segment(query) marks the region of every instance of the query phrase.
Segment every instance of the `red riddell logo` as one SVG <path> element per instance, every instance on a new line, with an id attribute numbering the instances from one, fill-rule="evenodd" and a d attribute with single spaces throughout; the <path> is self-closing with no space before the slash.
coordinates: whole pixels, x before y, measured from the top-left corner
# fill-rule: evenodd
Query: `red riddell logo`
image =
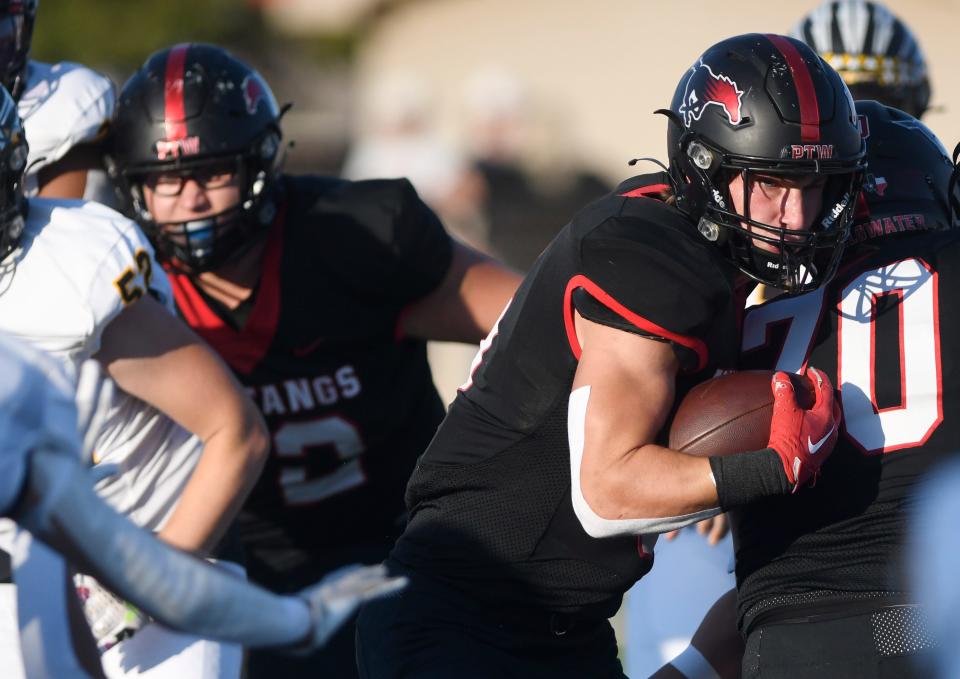
<path id="1" fill-rule="evenodd" d="M 722 109 L 730 125 L 739 125 L 742 121 L 742 97 L 744 93 L 732 79 L 722 74 L 715 74 L 710 67 L 701 60 L 691 69 L 692 73 L 687 81 L 679 112 L 688 128 L 694 120 L 699 120 L 708 106 L 714 105 Z"/>
<path id="2" fill-rule="evenodd" d="M 191 136 L 183 139 L 169 140 L 157 140 L 156 145 L 157 160 L 163 160 L 177 158 L 188 155 L 197 155 L 200 151 L 200 141 L 198 136 Z"/>
<path id="3" fill-rule="evenodd" d="M 243 81 L 241 87 L 243 94 L 247 112 L 252 115 L 256 113 L 260 101 L 265 98 L 264 90 L 259 78 L 252 74 L 246 76 Z"/>

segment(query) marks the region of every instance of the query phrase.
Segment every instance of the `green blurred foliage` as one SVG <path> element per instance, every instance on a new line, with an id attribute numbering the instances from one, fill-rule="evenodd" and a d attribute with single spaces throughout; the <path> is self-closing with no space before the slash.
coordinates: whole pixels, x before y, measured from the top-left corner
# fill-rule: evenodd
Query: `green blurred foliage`
<path id="1" fill-rule="evenodd" d="M 348 31 L 350 32 L 320 34 L 308 36 L 282 36 L 274 34 L 273 40 L 282 40 L 305 58 L 319 64 L 323 64 L 350 61 L 355 57 L 361 36 L 360 31 Z"/>
<path id="2" fill-rule="evenodd" d="M 260 50 L 267 38 L 262 17 L 250 1 L 238 0 L 40 0 L 31 56 L 39 61 L 54 61 L 69 60 L 108 70 L 129 72 L 141 65 L 150 52 L 183 41 L 200 41 L 217 43 L 248 55 Z"/>

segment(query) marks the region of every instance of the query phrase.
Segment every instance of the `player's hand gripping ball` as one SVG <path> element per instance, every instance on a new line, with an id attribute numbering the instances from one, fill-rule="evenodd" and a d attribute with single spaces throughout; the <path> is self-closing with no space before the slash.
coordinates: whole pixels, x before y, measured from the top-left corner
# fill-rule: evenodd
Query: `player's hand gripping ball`
<path id="1" fill-rule="evenodd" d="M 721 456 L 773 447 L 781 459 L 788 478 L 795 488 L 815 479 L 836 442 L 840 416 L 839 404 L 834 398 L 834 391 L 827 377 L 819 370 L 808 368 L 804 375 L 767 371 L 746 371 L 730 373 L 704 382 L 690 391 L 682 402 L 671 424 L 669 445 L 672 449 L 698 456 Z"/>

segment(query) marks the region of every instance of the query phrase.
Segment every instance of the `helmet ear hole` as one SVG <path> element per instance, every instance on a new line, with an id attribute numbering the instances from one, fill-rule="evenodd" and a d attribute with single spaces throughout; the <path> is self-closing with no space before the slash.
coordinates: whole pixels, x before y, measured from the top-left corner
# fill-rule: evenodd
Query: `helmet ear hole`
<path id="1" fill-rule="evenodd" d="M 724 233 L 719 225 L 705 217 L 701 217 L 697 227 L 699 232 L 704 238 L 710 242 L 720 244 L 724 238 Z"/>
<path id="2" fill-rule="evenodd" d="M 704 171 L 709 171 L 713 165 L 715 160 L 715 155 L 701 143 L 694 141 L 687 146 L 687 154 L 690 158 L 692 163 L 698 168 Z"/>
<path id="3" fill-rule="evenodd" d="M 279 150 L 280 144 L 280 135 L 275 132 L 271 132 L 265 135 L 259 146 L 259 155 L 261 159 L 266 162 L 270 161 L 275 157 Z"/>
<path id="4" fill-rule="evenodd" d="M 104 168 L 108 176 L 114 181 L 119 175 L 118 166 L 111 154 L 104 154 L 102 158 L 104 164 Z"/>

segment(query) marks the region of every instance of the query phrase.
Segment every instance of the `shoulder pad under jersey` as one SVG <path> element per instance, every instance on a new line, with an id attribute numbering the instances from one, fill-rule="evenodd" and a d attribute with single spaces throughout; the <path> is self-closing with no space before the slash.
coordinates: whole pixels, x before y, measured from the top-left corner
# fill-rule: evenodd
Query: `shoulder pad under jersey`
<path id="1" fill-rule="evenodd" d="M 84 66 L 70 62 L 51 64 L 32 61 L 28 64 L 26 88 L 18 103 L 18 111 L 23 121 L 29 146 L 28 171 L 31 176 L 42 168 L 60 159 L 77 144 L 92 142 L 104 133 L 114 114 L 116 96 L 112 80 Z"/>
<path id="2" fill-rule="evenodd" d="M 74 363 L 87 359 L 98 351 L 103 330 L 124 308 L 146 294 L 151 294 L 172 310 L 172 294 L 166 276 L 155 261 L 153 249 L 137 225 L 109 208 L 88 200 L 30 199 L 30 207 L 21 247 L 5 261 L 0 296 L 0 327 Z"/>

